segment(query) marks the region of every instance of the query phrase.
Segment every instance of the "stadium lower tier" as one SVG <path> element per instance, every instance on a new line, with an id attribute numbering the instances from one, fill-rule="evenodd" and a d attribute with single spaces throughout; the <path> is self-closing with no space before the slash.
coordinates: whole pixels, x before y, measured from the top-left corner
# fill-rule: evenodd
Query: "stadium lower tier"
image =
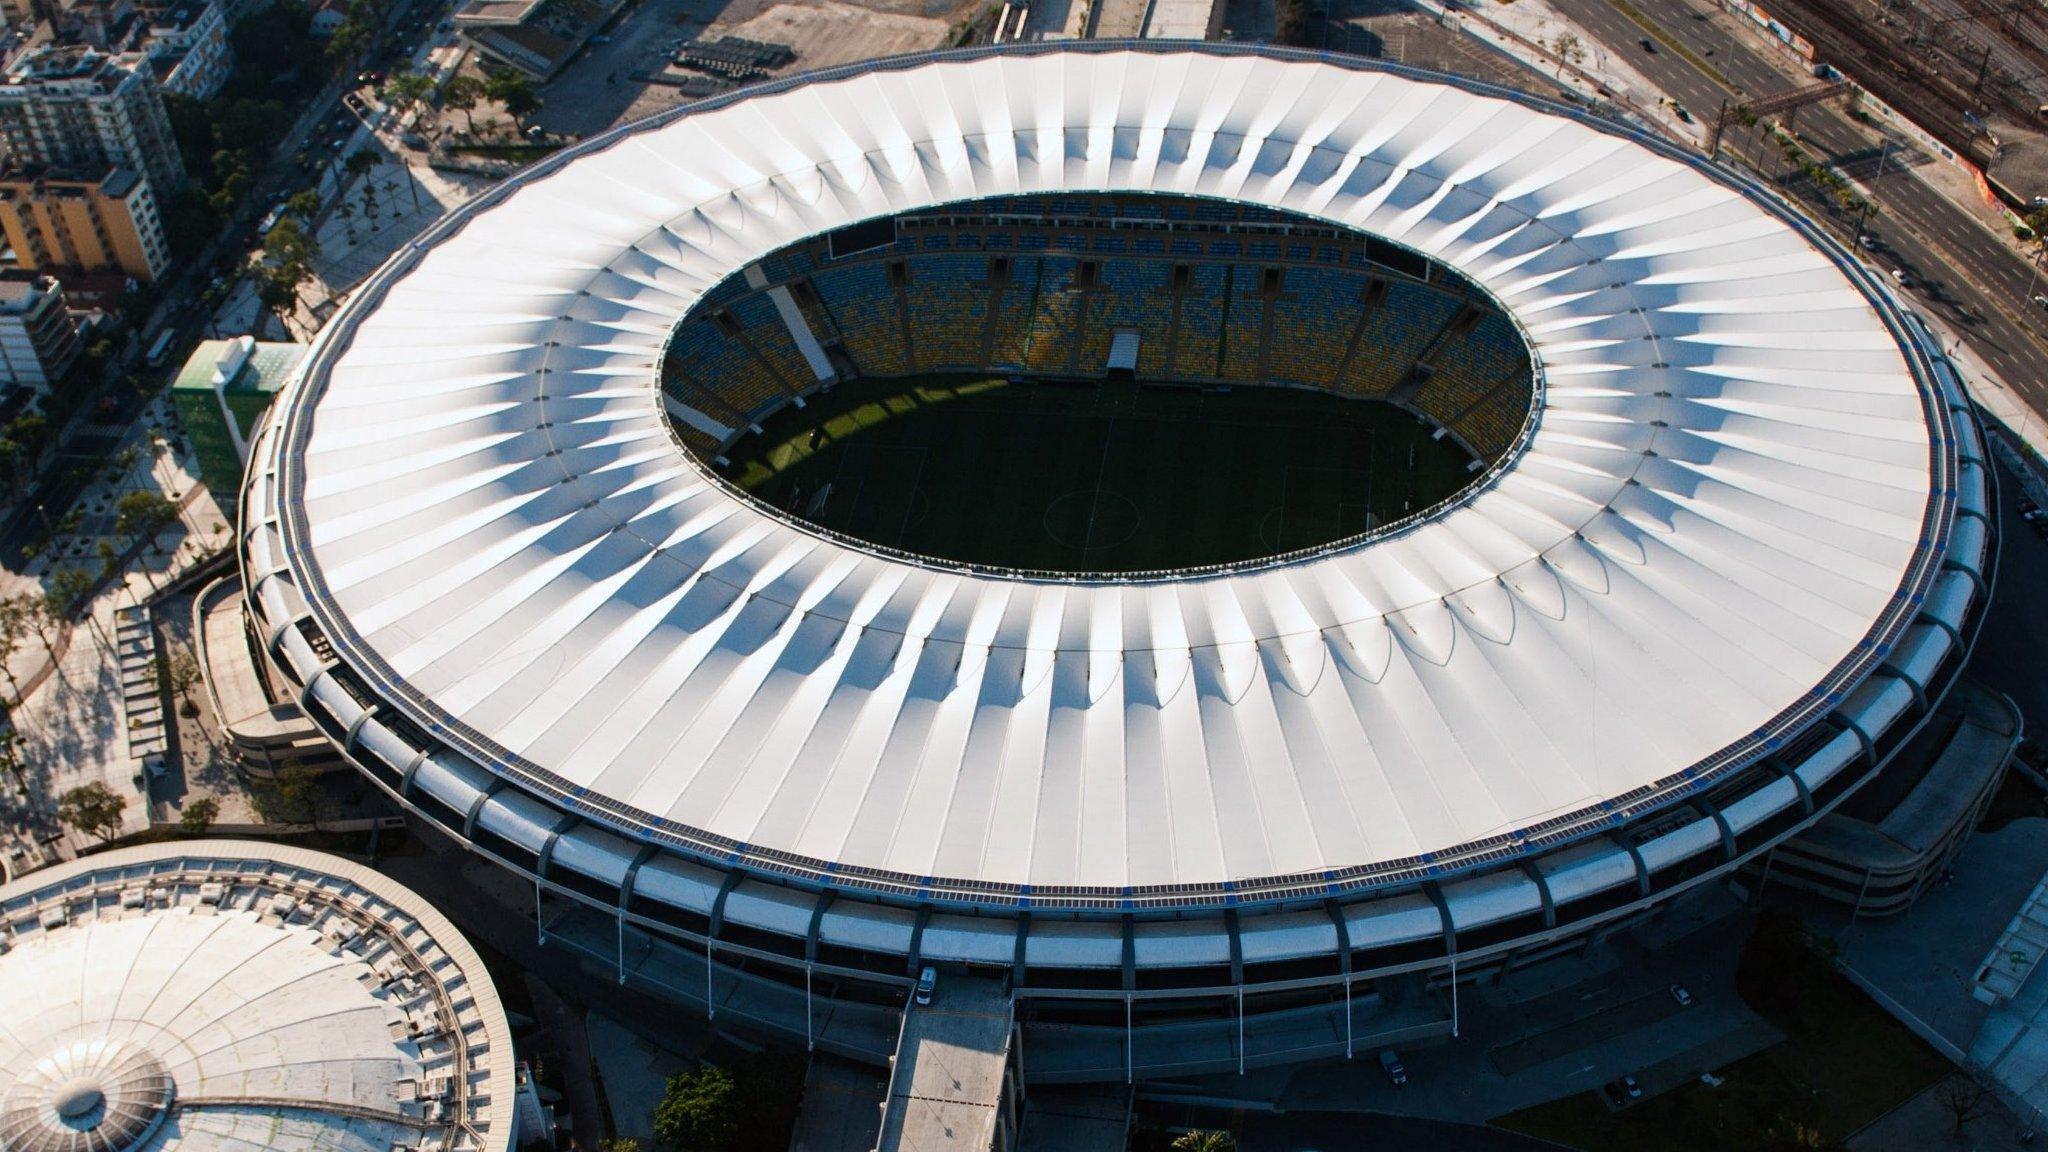
<path id="1" fill-rule="evenodd" d="M 1932 360 L 1957 455 L 1956 512 L 1941 572 L 1883 665 L 1766 757 L 1679 802 L 1649 809 L 1567 842 L 1437 861 L 1405 873 L 1278 888 L 1064 891 L 1049 899 L 988 883 L 954 886 L 815 863 L 643 826 L 591 795 L 541 792 L 469 760 L 399 714 L 332 654 L 286 564 L 274 504 L 276 426 L 263 432 L 244 497 L 244 574 L 252 620 L 270 661 L 295 684 L 307 712 L 356 766 L 426 826 L 531 883 L 547 939 L 641 989 L 715 1013 L 720 1024 L 797 1038 L 859 1061 L 887 1062 L 906 994 L 925 964 L 1002 973 L 1015 991 L 1026 1075 L 1050 1083 L 1207 1072 L 1292 1061 L 1448 1033 L 1443 986 L 1538 960 L 1654 910 L 1684 890 L 1725 877 L 1812 823 L 1877 773 L 1941 702 L 1968 657 L 1996 565 L 1995 481 L 1962 386 L 1923 327 L 1914 340 Z"/>
<path id="2" fill-rule="evenodd" d="M 1513 322 L 1461 274 L 1361 236 L 1288 234 L 1281 219 L 1186 219 L 1165 215 L 1219 207 L 1181 198 L 1021 197 L 976 208 L 989 216 L 914 215 L 894 221 L 893 241 L 836 257 L 832 238 L 811 239 L 762 260 L 714 288 L 670 336 L 661 377 L 673 424 L 686 446 L 706 460 L 790 401 L 850 377 L 912 378 L 945 373 L 1012 374 L 1080 378 L 1120 374 L 1154 382 L 1286 386 L 1393 403 L 1424 417 L 1489 465 L 1508 452 L 1530 422 L 1535 374 L 1530 350 Z"/>

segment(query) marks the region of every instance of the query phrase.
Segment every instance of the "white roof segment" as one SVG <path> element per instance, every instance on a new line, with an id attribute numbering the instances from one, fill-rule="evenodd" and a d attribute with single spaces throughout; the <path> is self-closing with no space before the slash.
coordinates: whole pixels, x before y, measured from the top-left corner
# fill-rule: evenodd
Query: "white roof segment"
<path id="1" fill-rule="evenodd" d="M 291 565 L 341 656 L 444 740 L 539 789 L 614 802 L 646 822 L 736 846 L 904 875 L 1045 888 L 1197 884 L 1339 870 L 1448 850 L 1591 808 L 1718 759 L 1771 727 L 1861 654 L 1925 559 L 1932 451 L 1920 384 L 1865 286 L 1786 219 L 1676 156 L 1554 111 L 1389 71 L 1184 48 L 980 54 L 855 72 L 773 90 L 622 131 L 515 181 L 381 275 L 327 331 L 291 401 L 284 470 Z M 823 537 L 733 494 L 674 446 L 655 379 L 666 336 L 704 290 L 773 250 L 844 223 L 948 201 L 1057 189 L 1169 191 L 1267 203 L 1389 237 L 1460 269 L 1516 315 L 1541 357 L 1544 407 L 1527 448 L 1471 499 L 1405 532 L 1283 563 L 1145 581 L 1024 579 L 895 557 Z"/>

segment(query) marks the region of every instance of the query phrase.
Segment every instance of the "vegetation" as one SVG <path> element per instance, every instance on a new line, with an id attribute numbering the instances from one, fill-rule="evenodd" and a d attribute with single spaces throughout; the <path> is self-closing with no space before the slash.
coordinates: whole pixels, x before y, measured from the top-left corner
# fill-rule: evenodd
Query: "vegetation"
<path id="1" fill-rule="evenodd" d="M 169 92 L 163 96 L 174 134 L 193 183 L 162 203 L 163 223 L 174 253 L 183 259 L 199 252 L 236 209 L 253 184 L 255 171 L 273 155 L 290 130 L 295 113 L 318 90 L 329 72 L 319 41 L 312 36 L 309 10 L 303 5 L 282 3 L 248 14 L 234 28 L 230 36 L 237 68 L 219 95 L 207 103 Z"/>
<path id="2" fill-rule="evenodd" d="M 1321 36 L 1324 13 L 1312 0 L 1276 0 L 1274 40 L 1279 44 L 1302 47 L 1317 45 Z"/>
<path id="3" fill-rule="evenodd" d="M 259 273 L 258 296 L 263 305 L 275 312 L 286 313 L 297 304 L 299 288 L 312 277 L 314 264 L 320 253 L 319 242 L 298 217 L 287 215 L 279 219 L 265 238 L 263 263 Z"/>
<path id="4" fill-rule="evenodd" d="M 642 1145 L 638 1140 L 627 1137 L 617 1137 L 602 1140 L 599 1145 L 599 1152 L 643 1152 Z"/>
<path id="5" fill-rule="evenodd" d="M 517 125 L 523 126 L 526 119 L 541 109 L 542 102 L 531 82 L 524 74 L 507 69 L 490 75 L 484 82 L 484 96 L 501 105 Z"/>
<path id="6" fill-rule="evenodd" d="M 177 504 L 155 490 L 136 490 L 124 494 L 115 504 L 117 533 L 144 539 L 150 539 L 179 520 L 180 510 Z"/>
<path id="7" fill-rule="evenodd" d="M 203 796 L 186 804 L 180 815 L 179 830 L 186 835 L 199 836 L 205 835 L 218 817 L 220 805 L 217 799 L 210 796 Z"/>
<path id="8" fill-rule="evenodd" d="M 485 95 L 485 86 L 482 80 L 470 75 L 458 75 L 449 81 L 442 93 L 443 106 L 463 113 L 469 134 L 473 136 L 476 131 L 474 111 Z"/>
<path id="9" fill-rule="evenodd" d="M 727 1066 L 703 1065 L 671 1076 L 653 1117 L 655 1136 L 664 1144 L 685 1152 L 782 1152 L 788 1145 L 802 1091 L 803 1065 L 800 1058 L 766 1053 L 744 1057 Z"/>
<path id="10" fill-rule="evenodd" d="M 170 691 L 180 699 L 182 713 L 189 716 L 198 714 L 190 691 L 203 681 L 203 672 L 198 659 L 191 649 L 180 647 L 165 655 L 159 653 L 158 660 L 164 681 Z"/>
<path id="11" fill-rule="evenodd" d="M 1237 1145 L 1234 1137 L 1226 1131 L 1208 1129 L 1195 1129 L 1182 1134 L 1171 1144 L 1175 1152 L 1233 1152 Z"/>
<path id="12" fill-rule="evenodd" d="M 1835 969 L 1831 943 L 1811 936 L 1793 913 L 1771 908 L 1762 913 L 1738 963 L 1737 988 L 1747 1003 L 1786 1033 L 1787 1041 L 1718 1071 L 1718 1086 L 1696 1082 L 1612 1112 L 1593 1093 L 1584 1093 L 1495 1119 L 1494 1125 L 1595 1152 L 1737 1152 L 1756 1150 L 1839 1148 L 1847 1135 L 1940 1079 L 1949 1069 L 1945 1061 L 1876 1005 Z"/>
<path id="13" fill-rule="evenodd" d="M 94 781 L 69 790 L 60 797 L 58 809 L 59 819 L 79 832 L 91 835 L 104 842 L 112 841 L 121 831 L 126 799 L 116 794 L 102 782 Z"/>
<path id="14" fill-rule="evenodd" d="M 97 582 L 88 572 L 78 568 L 67 568 L 52 574 L 43 593 L 42 608 L 51 619 L 60 621 L 69 619 L 84 606 Z"/>
<path id="15" fill-rule="evenodd" d="M 315 802 L 318 784 L 317 775 L 301 761 L 289 760 L 279 766 L 268 787 L 255 794 L 265 819 L 277 822 L 311 822 L 317 824 L 317 810 Z"/>

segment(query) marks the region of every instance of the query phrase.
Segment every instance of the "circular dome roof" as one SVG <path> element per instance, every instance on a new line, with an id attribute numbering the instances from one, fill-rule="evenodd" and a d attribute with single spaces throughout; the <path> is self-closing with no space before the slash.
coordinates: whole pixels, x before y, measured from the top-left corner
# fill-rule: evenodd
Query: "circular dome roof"
<path id="1" fill-rule="evenodd" d="M 510 1108 L 510 1070 L 491 1051 L 509 1051 L 509 1032 L 476 956 L 424 902 L 366 869 L 317 853 L 230 842 L 188 842 L 101 854 L 25 877 L 0 891 L 0 908 L 14 927 L 0 964 L 0 1152 L 221 1152 L 258 1147 L 281 1152 L 378 1152 L 452 1134 L 453 1120 L 423 1109 L 431 1074 L 471 1075 L 502 1092 L 495 1107 Z M 509 1146 L 510 1121 L 451 1101 L 484 1152 Z M 466 1035 L 464 1049 L 455 1053 L 452 1025 Z"/>
<path id="2" fill-rule="evenodd" d="M 106 1152 L 125 1152 L 142 1147 L 167 1116 L 174 1086 L 162 1063 L 149 1049 L 100 1036 L 56 1044 L 18 1077 L 0 1101 L 0 1147 L 12 1152 L 74 1152 L 80 1148 Z"/>
<path id="3" fill-rule="evenodd" d="M 1881 288 L 1810 229 L 1717 169 L 1613 124 L 1467 82 L 1268 51 L 1100 46 L 941 56 L 841 71 L 713 102 L 600 137 L 512 180 L 431 232 L 363 288 L 324 334 L 275 426 L 276 560 L 350 671 L 454 751 L 580 812 L 729 859 L 1029 893 L 1328 880 L 1480 857 L 1520 838 L 1595 827 L 1747 762 L 1820 716 L 1879 661 L 1939 556 L 1947 525 L 1938 416 Z M 1543 405 L 1528 444 L 1476 495 L 1399 533 L 1247 569 L 1133 580 L 1023 578 L 943 569 L 819 533 L 734 494 L 672 443 L 654 381 L 664 338 L 704 291 L 799 237 L 925 205 L 1060 188 L 1169 191 L 1272 205 L 1388 238 L 1457 268 L 1511 310 L 1542 363 Z"/>

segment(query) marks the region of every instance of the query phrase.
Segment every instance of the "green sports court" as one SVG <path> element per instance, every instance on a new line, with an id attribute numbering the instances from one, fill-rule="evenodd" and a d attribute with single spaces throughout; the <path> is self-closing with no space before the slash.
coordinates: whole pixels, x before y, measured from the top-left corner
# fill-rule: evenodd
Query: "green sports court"
<path id="1" fill-rule="evenodd" d="M 1123 573 L 1235 563 L 1341 540 L 1440 503 L 1472 478 L 1473 455 L 1397 405 L 1298 388 L 1156 386 L 1125 380 L 1060 381 L 967 375 L 853 380 L 781 409 L 726 450 L 725 476 L 754 497 L 823 528 L 909 553 L 994 568 Z"/>

